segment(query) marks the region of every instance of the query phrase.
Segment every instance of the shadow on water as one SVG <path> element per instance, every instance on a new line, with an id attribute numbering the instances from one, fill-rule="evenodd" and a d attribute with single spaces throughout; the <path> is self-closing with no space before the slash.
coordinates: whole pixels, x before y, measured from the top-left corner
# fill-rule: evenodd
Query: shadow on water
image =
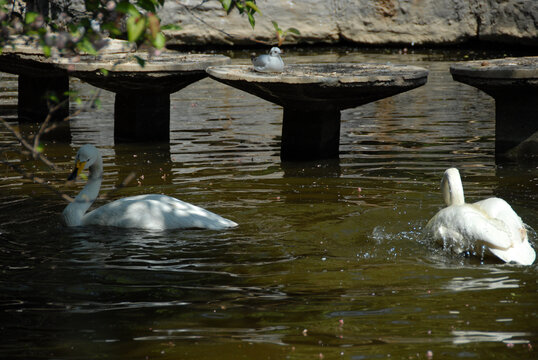
<path id="1" fill-rule="evenodd" d="M 443 205 L 439 184 L 443 171 L 453 165 L 460 169 L 468 202 L 495 195 L 506 199 L 530 227 L 531 243 L 537 244 L 538 183 L 535 165 L 494 164 L 494 102 L 476 89 L 452 81 L 448 71 L 451 61 L 462 60 L 464 53 L 427 51 L 405 54 L 398 50 L 361 52 L 356 49 L 323 49 L 317 52 L 287 51 L 286 63 L 346 61 L 408 63 L 430 69 L 428 84 L 409 92 L 342 112 L 340 159 L 307 163 L 280 163 L 279 154 L 282 108 L 205 78 L 171 96 L 171 144 L 113 144 L 113 95 L 104 91 L 100 109 L 82 113 L 70 122 L 71 142 L 43 141 L 43 151 L 65 170 L 57 175 L 30 161 L 25 164 L 52 184 L 74 196 L 82 188 L 84 180 L 68 186 L 64 181 L 72 168 L 77 147 L 87 142 L 99 146 L 104 158 L 103 193 L 116 187 L 132 170 L 136 178 L 109 199 L 99 199 L 97 206 L 117 198 L 147 193 L 164 193 L 198 205 L 240 223 L 239 227 L 225 231 L 174 231 L 158 232 L 104 228 L 66 228 L 58 221 L 65 202 L 41 187 L 24 182 L 19 175 L 0 168 L 0 307 L 3 333 L 0 357 L 13 359 L 106 358 L 214 359 L 261 358 L 426 358 L 431 351 L 434 358 L 533 358 L 538 338 L 536 307 L 536 265 L 522 267 L 479 258 L 450 255 L 421 238 L 422 228 Z M 0 105 L 14 108 L 12 77 L 3 82 L 8 90 Z M 70 84 L 87 100 L 96 89 L 73 79 Z M 233 63 L 248 63 L 248 52 L 237 52 Z M 13 138 L 3 131 L 0 144 L 13 143 Z"/>

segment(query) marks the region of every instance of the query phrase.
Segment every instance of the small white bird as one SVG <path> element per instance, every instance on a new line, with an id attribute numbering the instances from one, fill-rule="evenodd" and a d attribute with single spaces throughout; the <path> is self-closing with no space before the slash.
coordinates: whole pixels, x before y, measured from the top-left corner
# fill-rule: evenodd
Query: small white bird
<path id="1" fill-rule="evenodd" d="M 484 255 L 492 254 L 506 262 L 514 262 L 524 265 L 529 265 L 534 262 L 536 255 L 534 250 L 529 243 L 526 229 L 521 219 L 513 210 L 507 202 L 499 198 L 490 198 L 471 204 L 465 204 L 463 189 L 459 172 L 456 168 L 451 168 L 445 171 L 441 184 L 442 193 L 447 207 L 439 211 L 428 223 L 425 228 L 425 235 L 458 254 L 469 251 L 480 254 L 483 247 L 485 251 Z"/>
<path id="2" fill-rule="evenodd" d="M 284 64 L 280 56 L 281 51 L 278 47 L 274 47 L 270 49 L 269 55 L 266 54 L 251 58 L 255 70 L 261 72 L 276 72 L 274 73 L 282 72 L 284 68 Z"/>
<path id="3" fill-rule="evenodd" d="M 75 160 L 75 169 L 68 179 L 73 180 L 85 169 L 89 169 L 89 175 L 87 184 L 71 203 L 65 208 L 62 214 L 64 222 L 68 226 L 94 225 L 103 226 L 112 226 L 124 228 L 134 228 L 158 230 L 193 228 L 219 230 L 234 227 L 238 224 L 197 206 L 190 204 L 169 196 L 157 194 L 140 195 L 120 199 L 102 206 L 86 214 L 87 210 L 97 198 L 103 177 L 103 165 L 100 153 L 93 145 L 84 145 L 78 151 Z"/>

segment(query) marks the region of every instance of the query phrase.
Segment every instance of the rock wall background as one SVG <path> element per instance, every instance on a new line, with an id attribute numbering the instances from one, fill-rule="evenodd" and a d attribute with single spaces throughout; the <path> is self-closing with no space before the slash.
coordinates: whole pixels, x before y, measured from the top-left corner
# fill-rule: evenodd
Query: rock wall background
<path id="1" fill-rule="evenodd" d="M 234 12 L 227 16 L 217 1 L 211 1 L 201 4 L 202 0 L 166 0 L 165 7 L 158 13 L 164 23 L 176 23 L 182 26 L 182 30 L 167 33 L 170 44 L 183 45 L 223 44 L 230 45 L 251 45 L 259 41 L 275 43 L 276 39 L 271 20 L 276 20 L 281 28 L 295 27 L 301 31 L 301 36 L 287 35 L 286 44 L 315 43 L 335 44 L 341 42 L 382 45 L 393 44 L 448 44 L 464 42 L 473 39 L 538 47 L 538 0 L 256 0 L 263 16 L 257 16 L 255 29 L 251 28 L 246 18 Z"/>
<path id="2" fill-rule="evenodd" d="M 188 0 L 166 0 L 164 7 L 158 11 L 164 24 L 174 23 L 183 26 L 182 30 L 167 33 L 170 45 L 252 45 L 258 42 L 276 43 L 275 32 L 271 20 L 277 21 L 282 30 L 293 26 L 301 31 L 301 36 L 290 34 L 285 39 L 286 44 L 307 44 L 316 43 L 335 44 L 343 42 L 378 45 L 401 44 L 432 45 L 451 44 L 474 40 L 538 47 L 538 0 L 256 0 L 263 15 L 256 15 L 256 29 L 251 28 L 247 19 L 234 11 L 228 16 L 218 1 Z M 84 0 L 27 0 L 27 4 L 46 2 L 52 3 L 51 10 L 68 8 L 80 14 L 84 12 Z M 25 0 L 15 0 L 22 4 Z"/>

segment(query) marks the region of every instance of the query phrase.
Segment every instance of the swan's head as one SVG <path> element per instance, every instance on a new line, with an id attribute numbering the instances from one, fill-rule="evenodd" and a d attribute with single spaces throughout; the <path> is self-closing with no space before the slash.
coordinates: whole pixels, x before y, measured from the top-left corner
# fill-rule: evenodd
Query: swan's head
<path id="1" fill-rule="evenodd" d="M 97 160 L 100 156 L 99 152 L 95 146 L 87 144 L 82 146 L 78 151 L 75 158 L 75 168 L 71 174 L 68 178 L 68 180 L 75 180 L 80 174 L 83 170 L 89 168 L 96 163 Z"/>
<path id="2" fill-rule="evenodd" d="M 277 56 L 281 54 L 283 52 L 277 47 L 272 47 L 269 53 L 271 57 L 272 56 Z"/>
<path id="3" fill-rule="evenodd" d="M 463 188 L 460 176 L 458 169 L 454 168 L 448 168 L 445 172 L 441 182 L 441 188 L 444 200 L 447 206 L 456 205 L 463 205 L 465 202 Z"/>

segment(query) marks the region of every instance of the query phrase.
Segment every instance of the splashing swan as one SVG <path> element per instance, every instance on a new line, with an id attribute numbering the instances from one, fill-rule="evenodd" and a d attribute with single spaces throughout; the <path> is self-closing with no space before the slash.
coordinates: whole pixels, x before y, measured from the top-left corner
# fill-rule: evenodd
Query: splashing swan
<path id="1" fill-rule="evenodd" d="M 458 169 L 452 168 L 445 171 L 441 184 L 442 193 L 447 207 L 439 211 L 427 224 L 425 230 L 426 235 L 458 254 L 469 250 L 478 252 L 483 245 L 486 251 L 496 256 L 506 262 L 514 262 L 524 265 L 531 265 L 535 259 L 535 252 L 529 243 L 525 226 L 520 218 L 513 210 L 507 202 L 499 198 L 490 198 L 471 204 L 465 204 L 463 189 Z"/>
<path id="2" fill-rule="evenodd" d="M 194 228 L 218 230 L 237 226 L 236 223 L 204 209 L 169 196 L 156 194 L 141 195 L 124 198 L 114 201 L 98 208 L 86 214 L 86 212 L 98 196 L 103 174 L 103 165 L 101 156 L 97 148 L 91 145 L 84 145 L 78 151 L 75 160 L 75 168 L 68 180 L 73 180 L 85 169 L 89 169 L 88 182 L 72 203 L 65 208 L 62 215 L 66 226 L 94 225 L 161 230 Z"/>

